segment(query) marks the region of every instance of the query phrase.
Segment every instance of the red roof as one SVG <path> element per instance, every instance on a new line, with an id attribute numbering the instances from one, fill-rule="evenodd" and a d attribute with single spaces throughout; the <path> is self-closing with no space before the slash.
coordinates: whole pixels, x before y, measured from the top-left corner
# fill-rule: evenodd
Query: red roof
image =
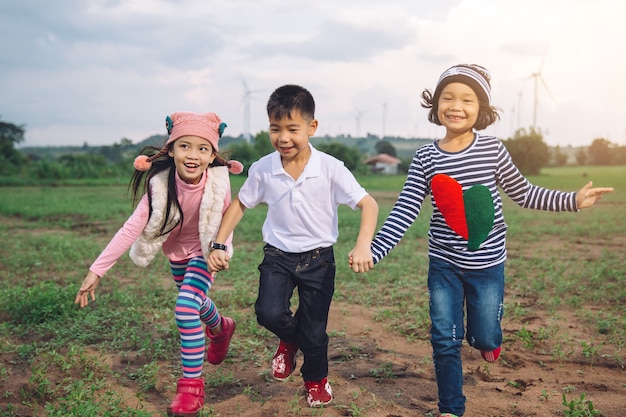
<path id="1" fill-rule="evenodd" d="M 390 164 L 390 165 L 394 164 L 398 164 L 402 162 L 401 160 L 393 156 L 386 154 L 379 154 L 377 155 L 369 158 L 364 161 L 365 164 L 379 163 Z"/>

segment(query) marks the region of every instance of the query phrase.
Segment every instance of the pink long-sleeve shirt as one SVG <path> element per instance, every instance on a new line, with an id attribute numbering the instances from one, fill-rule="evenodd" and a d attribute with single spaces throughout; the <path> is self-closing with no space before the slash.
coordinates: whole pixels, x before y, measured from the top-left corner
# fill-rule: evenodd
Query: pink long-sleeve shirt
<path id="1" fill-rule="evenodd" d="M 176 173 L 176 183 L 178 191 L 178 200 L 184 215 L 184 224 L 177 225 L 163 244 L 162 251 L 170 261 L 181 261 L 200 256 L 204 256 L 202 252 L 198 227 L 200 206 L 208 174 L 211 175 L 211 170 L 207 169 L 198 184 L 186 184 Z M 102 277 L 132 245 L 139 237 L 149 220 L 149 206 L 147 194 L 145 194 L 132 214 L 118 231 L 103 251 L 93 263 L 89 270 Z M 223 214 L 231 203 L 230 183 L 224 199 Z M 232 233 L 225 242 L 228 248 L 229 256 L 232 256 Z"/>

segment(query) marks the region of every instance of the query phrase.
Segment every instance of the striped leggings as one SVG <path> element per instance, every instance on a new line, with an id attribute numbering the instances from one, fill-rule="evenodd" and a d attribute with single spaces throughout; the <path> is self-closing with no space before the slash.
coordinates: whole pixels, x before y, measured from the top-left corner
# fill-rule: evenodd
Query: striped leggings
<path id="1" fill-rule="evenodd" d="M 205 353 L 205 335 L 202 324 L 203 323 L 210 329 L 218 327 L 221 323 L 221 317 L 213 301 L 208 297 L 208 293 L 213 283 L 213 277 L 209 274 L 206 261 L 201 257 L 196 257 L 185 261 L 177 262 L 169 261 L 174 280 L 178 289 L 178 295 L 175 308 L 175 319 L 180 334 L 183 377 L 188 378 L 197 378 L 201 376 Z"/>

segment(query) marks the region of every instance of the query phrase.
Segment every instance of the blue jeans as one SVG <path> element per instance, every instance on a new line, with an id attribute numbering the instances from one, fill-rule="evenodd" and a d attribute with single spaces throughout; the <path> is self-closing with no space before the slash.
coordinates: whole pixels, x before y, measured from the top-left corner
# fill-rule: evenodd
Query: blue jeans
<path id="1" fill-rule="evenodd" d="M 431 334 L 431 342 L 433 349 L 433 357 L 438 387 L 440 413 L 452 413 L 462 417 L 465 410 L 465 399 L 462 388 L 463 382 L 461 352 L 462 342 L 465 336 L 464 310 L 467 309 L 467 342 L 473 347 L 483 351 L 491 351 L 502 344 L 502 332 L 500 323 L 504 310 L 503 304 L 504 292 L 504 263 L 480 270 L 462 269 L 439 258 L 431 257 L 429 266 L 428 283 L 430 302 Z"/>
<path id="2" fill-rule="evenodd" d="M 335 265 L 333 247 L 321 248 L 302 253 L 289 253 L 267 244 L 264 248 L 264 259 L 259 266 L 260 276 L 258 295 L 255 308 L 258 323 L 266 328 L 285 342 L 297 343 L 304 357 L 301 373 L 304 380 L 320 380 L 328 376 L 328 337 L 326 332 L 330 305 L 334 291 Z M 295 315 L 291 310 L 291 298 L 296 287 L 298 287 L 299 305 Z"/>

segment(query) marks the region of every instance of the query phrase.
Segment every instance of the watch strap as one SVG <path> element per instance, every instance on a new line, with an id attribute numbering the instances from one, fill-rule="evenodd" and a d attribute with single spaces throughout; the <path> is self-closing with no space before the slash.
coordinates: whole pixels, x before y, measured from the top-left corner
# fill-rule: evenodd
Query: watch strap
<path id="1" fill-rule="evenodd" d="M 227 251 L 227 246 L 224 244 L 213 242 L 212 242 L 210 246 L 212 250 L 220 250 Z"/>

